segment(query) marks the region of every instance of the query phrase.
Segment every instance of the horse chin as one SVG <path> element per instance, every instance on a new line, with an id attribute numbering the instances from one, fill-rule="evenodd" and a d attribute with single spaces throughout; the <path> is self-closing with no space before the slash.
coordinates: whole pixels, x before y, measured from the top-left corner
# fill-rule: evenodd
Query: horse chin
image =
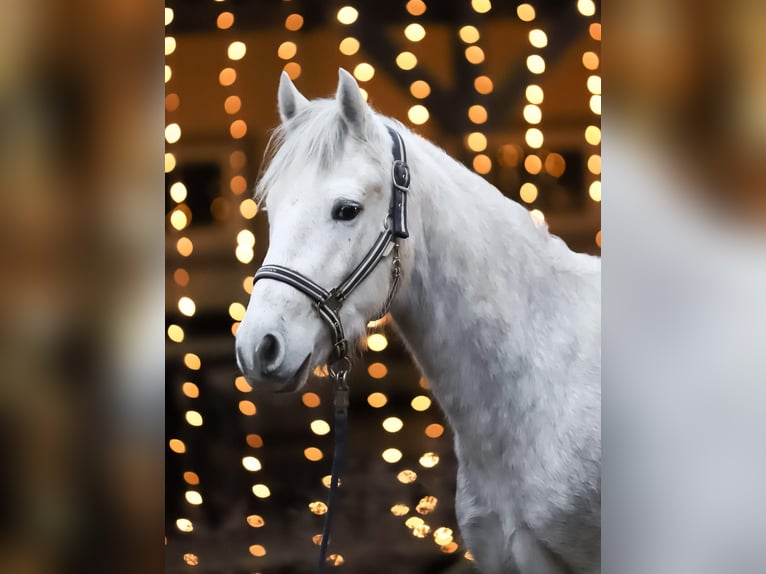
<path id="1" fill-rule="evenodd" d="M 283 381 L 273 389 L 275 393 L 291 393 L 296 391 L 305 385 L 310 371 L 312 355 L 313 354 L 309 353 L 295 372 L 288 378 Z"/>

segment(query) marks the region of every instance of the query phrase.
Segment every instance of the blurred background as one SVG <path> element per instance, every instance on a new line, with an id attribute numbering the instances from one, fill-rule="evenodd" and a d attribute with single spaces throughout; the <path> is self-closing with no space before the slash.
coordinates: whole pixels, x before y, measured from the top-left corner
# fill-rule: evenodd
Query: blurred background
<path id="1" fill-rule="evenodd" d="M 332 455 L 332 390 L 325 373 L 318 369 L 308 387 L 290 397 L 255 393 L 236 370 L 232 338 L 245 311 L 254 273 L 268 246 L 268 222 L 251 197 L 270 131 L 279 123 L 275 93 L 282 69 L 308 98 L 334 95 L 340 66 L 354 74 L 370 106 L 406 123 L 526 207 L 577 251 L 600 252 L 600 130 L 601 94 L 599 6 L 590 0 L 515 3 L 468 0 L 398 2 L 291 0 L 214 2 L 209 0 L 165 3 L 166 205 L 166 568 L 168 572 L 311 572 L 317 559 Z M 349 572 L 472 572 L 454 517 L 455 462 L 450 431 L 427 386 L 386 321 L 371 326 L 367 354 L 353 369 L 349 462 L 342 483 L 330 548 L 331 564 Z"/>

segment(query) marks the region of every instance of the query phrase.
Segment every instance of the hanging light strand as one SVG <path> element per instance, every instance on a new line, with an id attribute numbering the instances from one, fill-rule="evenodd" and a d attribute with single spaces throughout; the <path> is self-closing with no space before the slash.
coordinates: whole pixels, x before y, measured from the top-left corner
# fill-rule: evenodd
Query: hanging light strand
<path id="1" fill-rule="evenodd" d="M 403 35 L 408 43 L 407 48 L 396 55 L 395 60 L 397 67 L 410 73 L 410 77 L 414 79 L 410 84 L 409 89 L 411 96 L 416 100 L 408 109 L 407 116 L 412 125 L 423 125 L 429 121 L 430 113 L 427 104 L 428 98 L 431 92 L 431 87 L 424 79 L 417 79 L 418 55 L 420 42 L 426 38 L 427 32 L 426 27 L 418 21 L 427 9 L 427 4 L 422 0 L 410 0 L 405 7 L 410 17 L 402 31 Z"/>

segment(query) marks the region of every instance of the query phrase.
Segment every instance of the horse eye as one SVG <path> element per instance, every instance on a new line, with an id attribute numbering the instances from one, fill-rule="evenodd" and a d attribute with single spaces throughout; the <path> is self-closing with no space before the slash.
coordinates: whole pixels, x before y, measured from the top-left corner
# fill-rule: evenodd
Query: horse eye
<path id="1" fill-rule="evenodd" d="M 340 203 L 333 206 L 332 216 L 334 220 L 339 220 L 346 221 L 353 220 L 361 212 L 362 208 L 360 205 L 352 203 Z"/>

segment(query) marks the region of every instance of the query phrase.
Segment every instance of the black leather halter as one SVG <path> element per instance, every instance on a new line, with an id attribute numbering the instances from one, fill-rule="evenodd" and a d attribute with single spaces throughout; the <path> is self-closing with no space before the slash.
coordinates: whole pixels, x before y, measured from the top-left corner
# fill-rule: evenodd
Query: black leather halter
<path id="1" fill-rule="evenodd" d="M 410 185 L 410 176 L 404 143 L 399 133 L 387 126 L 393 142 L 392 185 L 392 197 L 383 230 L 363 259 L 337 287 L 328 291 L 312 280 L 298 272 L 279 265 L 264 265 L 255 273 L 254 282 L 263 279 L 271 279 L 288 284 L 308 296 L 321 317 L 329 326 L 333 342 L 333 355 L 329 363 L 329 371 L 337 385 L 335 395 L 335 449 L 331 472 L 331 482 L 328 497 L 317 572 L 321 574 L 325 565 L 334 508 L 334 502 L 345 460 L 347 436 L 349 389 L 346 381 L 351 365 L 348 355 L 348 345 L 339 313 L 342 306 L 350 294 L 375 268 L 379 262 L 393 250 L 392 267 L 392 282 L 382 310 L 377 318 L 383 317 L 388 311 L 398 288 L 401 275 L 398 240 L 409 236 L 407 225 L 407 195 Z"/>
<path id="2" fill-rule="evenodd" d="M 352 272 L 336 287 L 328 291 L 314 281 L 298 272 L 280 265 L 264 265 L 255 273 L 254 282 L 264 279 L 272 279 L 288 284 L 308 296 L 313 302 L 314 307 L 329 327 L 333 341 L 333 356 L 329 362 L 330 367 L 340 368 L 342 364 L 348 362 L 348 345 L 339 313 L 342 306 L 352 291 L 367 278 L 381 260 L 394 250 L 394 257 L 392 261 L 392 284 L 380 318 L 387 313 L 400 279 L 400 270 L 398 250 L 398 238 L 408 238 L 406 202 L 410 183 L 410 174 L 406 159 L 406 151 L 404 143 L 399 133 L 388 126 L 388 131 L 393 140 L 392 187 L 392 196 L 384 228 L 369 251 Z"/>

